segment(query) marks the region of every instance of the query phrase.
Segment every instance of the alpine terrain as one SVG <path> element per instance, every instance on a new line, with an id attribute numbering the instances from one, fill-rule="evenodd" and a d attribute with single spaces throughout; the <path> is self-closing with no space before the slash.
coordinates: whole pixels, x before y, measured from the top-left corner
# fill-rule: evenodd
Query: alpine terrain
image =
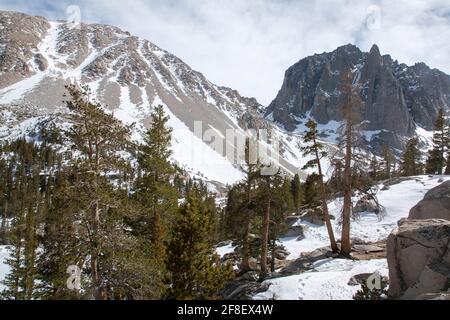
<path id="1" fill-rule="evenodd" d="M 349 43 L 333 51 L 303 58 L 287 70 L 281 89 L 269 106 L 263 106 L 254 98 L 242 97 L 237 90 L 214 84 L 179 58 L 150 42 L 111 25 L 55 21 L 18 12 L 0 11 L 0 300 L 182 300 L 382 300 L 391 299 L 450 300 L 450 76 L 423 63 L 409 66 L 381 53 L 375 44 L 368 53 Z M 192 309 L 186 302 L 177 315 L 210 314 L 211 308 Z"/>

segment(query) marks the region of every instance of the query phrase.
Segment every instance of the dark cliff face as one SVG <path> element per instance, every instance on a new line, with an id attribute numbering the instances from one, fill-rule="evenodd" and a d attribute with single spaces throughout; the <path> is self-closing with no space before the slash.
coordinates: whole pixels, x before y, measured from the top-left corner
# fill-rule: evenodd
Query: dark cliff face
<path id="1" fill-rule="evenodd" d="M 389 55 L 381 56 L 378 46 L 374 45 L 369 53 L 363 52 L 353 45 L 345 45 L 330 53 L 324 53 L 305 58 L 287 70 L 282 88 L 275 99 L 266 110 L 266 116 L 272 115 L 273 120 L 282 124 L 289 131 L 294 131 L 303 117 L 310 116 L 320 123 L 325 124 L 332 120 L 340 121 L 342 119 L 339 111 L 341 104 L 340 80 L 343 73 L 352 71 L 355 85 L 359 85 L 361 97 L 364 103 L 361 107 L 362 120 L 369 121 L 364 130 L 376 131 L 383 130 L 383 137 L 391 136 L 386 142 L 397 148 L 401 148 L 400 140 L 392 136 L 413 136 L 417 125 L 431 131 L 438 111 L 441 106 L 448 111 L 450 104 L 450 77 L 436 69 L 431 69 L 422 63 L 410 67 L 393 60 Z"/>

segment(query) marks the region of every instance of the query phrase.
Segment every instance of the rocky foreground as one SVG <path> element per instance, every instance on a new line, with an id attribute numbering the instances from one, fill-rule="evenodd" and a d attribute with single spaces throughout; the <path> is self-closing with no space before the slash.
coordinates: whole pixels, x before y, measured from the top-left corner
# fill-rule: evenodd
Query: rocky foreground
<path id="1" fill-rule="evenodd" d="M 445 299 L 450 300 L 450 181 L 446 181 L 426 194 L 423 200 L 411 209 L 409 218 L 399 222 L 399 228 L 393 231 L 389 237 L 387 245 L 390 284 L 389 294 L 392 298 L 409 299 Z"/>
<path id="2" fill-rule="evenodd" d="M 313 224 L 308 221 L 299 221 L 292 223 L 288 218 L 291 228 L 288 232 L 290 236 L 279 240 L 282 245 L 277 249 L 276 270 L 262 283 L 257 282 L 258 276 L 256 259 L 254 264 L 255 270 L 241 275 L 224 290 L 223 294 L 225 299 L 258 299 L 321 300 L 325 299 L 342 300 L 352 299 L 356 292 L 361 289 L 361 285 L 378 279 L 384 283 L 389 281 L 389 299 L 448 299 L 449 269 L 450 206 L 447 205 L 450 198 L 450 177 L 429 177 L 423 176 L 406 180 L 397 181 L 379 193 L 379 200 L 385 209 L 384 218 L 378 221 L 375 213 L 361 213 L 361 218 L 353 223 L 353 246 L 352 259 L 343 259 L 331 252 L 322 233 L 323 226 Z M 229 244 L 217 250 L 226 260 L 236 257 L 233 244 Z M 417 219 L 418 210 L 422 212 L 423 218 Z M 430 212 L 424 215 L 423 210 Z"/>

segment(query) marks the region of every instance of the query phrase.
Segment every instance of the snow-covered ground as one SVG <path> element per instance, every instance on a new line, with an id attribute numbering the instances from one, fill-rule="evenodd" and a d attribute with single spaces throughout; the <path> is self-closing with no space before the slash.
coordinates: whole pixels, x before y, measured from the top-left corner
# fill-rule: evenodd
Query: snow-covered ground
<path id="1" fill-rule="evenodd" d="M 388 276 L 388 268 L 386 259 L 380 259 L 365 261 L 355 261 L 339 259 L 326 259 L 315 262 L 312 270 L 301 274 L 269 280 L 270 285 L 269 291 L 255 295 L 254 299 L 309 300 L 350 300 L 360 287 L 348 285 L 349 280 L 355 275 L 365 273 L 373 273 L 378 271 L 382 276 Z M 351 237 L 367 241 L 377 241 L 386 239 L 391 232 L 397 227 L 397 223 L 400 219 L 408 217 L 410 209 L 422 199 L 427 191 L 439 185 L 439 179 L 450 180 L 450 176 L 419 176 L 392 186 L 387 190 L 378 192 L 378 199 L 381 205 L 385 207 L 386 213 L 385 217 L 380 221 L 376 215 L 371 213 L 363 213 L 358 221 L 352 221 L 351 228 Z M 298 241 L 294 238 L 284 238 L 279 240 L 290 253 L 289 259 L 298 259 L 302 252 L 310 252 L 316 249 L 329 245 L 326 227 L 300 222 L 299 224 L 306 226 L 305 239 Z M 341 204 L 338 199 L 329 204 L 330 213 L 339 218 Z M 218 255 L 223 255 L 233 250 L 230 244 L 226 246 L 217 248 Z M 340 230 L 337 222 L 333 222 L 333 226 L 337 239 L 340 239 Z"/>
<path id="2" fill-rule="evenodd" d="M 378 199 L 381 205 L 385 207 L 386 213 L 385 217 L 381 221 L 374 213 L 363 213 L 357 221 L 352 221 L 351 226 L 351 237 L 360 239 L 366 241 L 377 241 L 386 239 L 392 230 L 396 228 L 397 223 L 400 219 L 408 217 L 410 209 L 422 199 L 427 191 L 439 185 L 438 179 L 450 180 L 450 176 L 436 176 L 432 177 L 424 176 L 418 176 L 390 187 L 390 189 L 378 192 Z M 329 243 L 326 227 L 314 225 L 307 223 L 299 222 L 300 225 L 306 226 L 305 239 L 298 241 L 294 238 L 284 238 L 279 240 L 288 250 L 291 253 L 288 259 L 296 259 L 300 256 L 302 252 L 309 252 L 322 247 L 327 246 Z M 341 205 L 341 200 L 335 200 L 329 204 L 330 213 L 336 217 L 340 217 Z M 340 229 L 337 221 L 333 221 L 333 226 L 337 240 L 340 239 Z"/>
<path id="3" fill-rule="evenodd" d="M 366 261 L 354 261 L 338 259 L 324 259 L 316 262 L 312 270 L 302 274 L 270 280 L 271 285 L 268 291 L 255 296 L 254 299 L 316 299 L 320 300 L 333 299 L 350 299 L 361 286 L 351 286 L 347 284 L 352 276 L 363 273 L 372 273 L 378 271 L 382 276 L 387 276 L 387 263 L 385 259 L 381 259 Z M 392 186 L 387 191 L 380 191 L 378 196 L 380 203 L 386 208 L 386 217 L 381 221 L 373 214 L 367 213 L 362 215 L 358 221 L 353 221 L 351 227 L 351 236 L 368 241 L 375 241 L 385 239 L 392 230 L 396 228 L 398 220 L 407 217 L 411 208 L 421 200 L 427 191 L 440 184 L 438 180 L 443 177 L 419 176 Z M 281 243 L 291 252 L 289 259 L 297 259 L 302 252 L 308 252 L 328 245 L 328 239 L 325 227 L 302 223 L 308 227 L 305 233 L 305 239 L 297 242 L 294 237 L 281 239 Z M 8 271 L 7 267 L 4 263 L 8 254 L 5 246 L 0 246 L 0 281 L 3 280 Z M 217 248 L 217 253 L 222 256 L 235 250 L 229 243 L 228 245 Z M 340 208 L 339 201 L 335 201 L 330 204 L 330 212 L 338 217 Z M 338 225 L 334 222 L 335 233 L 339 239 Z M 443 180 L 450 180 L 450 176 L 444 176 Z"/>
<path id="4" fill-rule="evenodd" d="M 221 257 L 225 256 L 226 254 L 231 253 L 235 250 L 235 248 L 230 242 L 230 244 L 216 248 L 216 253 Z"/>
<path id="5" fill-rule="evenodd" d="M 388 276 L 388 268 L 386 259 L 381 259 L 365 261 L 356 261 L 337 259 L 324 259 L 316 262 L 313 270 L 297 275 L 270 280 L 271 285 L 268 291 L 255 296 L 254 299 L 310 300 L 350 300 L 360 287 L 347 285 L 352 276 L 363 273 L 373 273 L 377 271 L 383 276 Z M 351 236 L 368 241 L 376 241 L 386 239 L 392 230 L 396 228 L 399 220 L 407 217 L 411 208 L 423 199 L 426 192 L 440 184 L 438 180 L 443 177 L 419 176 L 392 186 L 388 190 L 379 192 L 378 198 L 380 202 L 386 209 L 386 216 L 380 221 L 374 214 L 368 213 L 363 214 L 358 221 L 353 221 L 351 227 Z M 308 227 L 304 240 L 298 241 L 294 238 L 288 239 L 281 239 L 282 244 L 291 252 L 289 259 L 297 259 L 302 252 L 306 252 L 329 245 L 326 228 L 305 223 Z M 340 201 L 335 201 L 330 204 L 330 212 L 337 217 L 340 211 Z M 340 238 L 337 224 L 332 223 L 338 239 Z M 445 176 L 443 180 L 450 180 L 450 176 Z"/>
<path id="6" fill-rule="evenodd" d="M 256 300 L 265 300 L 269 299 L 282 300 L 351 300 L 354 294 L 360 289 L 359 285 L 348 285 L 348 283 L 353 276 L 364 273 L 373 273 L 377 272 L 382 276 L 388 276 L 388 271 L 386 259 L 369 260 L 365 261 L 355 261 L 340 259 L 324 259 L 316 262 L 313 270 L 297 275 L 270 280 L 271 285 L 268 291 L 258 294 L 253 298 Z"/>

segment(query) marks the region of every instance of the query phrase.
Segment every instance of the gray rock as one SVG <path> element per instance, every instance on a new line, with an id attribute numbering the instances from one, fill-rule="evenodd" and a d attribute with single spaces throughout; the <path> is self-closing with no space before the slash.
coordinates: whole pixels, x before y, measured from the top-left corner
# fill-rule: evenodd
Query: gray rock
<path id="1" fill-rule="evenodd" d="M 259 274 L 255 271 L 249 271 L 237 278 L 235 279 L 238 281 L 257 281 L 259 277 Z"/>
<path id="2" fill-rule="evenodd" d="M 382 56 L 378 47 L 375 44 L 369 52 L 363 52 L 353 45 L 345 45 L 332 52 L 319 54 L 302 59 L 286 71 L 283 84 L 277 96 L 267 109 L 266 116 L 271 116 L 276 121 L 282 124 L 289 131 L 294 131 L 307 113 L 322 125 L 332 121 L 342 121 L 342 115 L 339 111 L 343 97 L 341 93 L 340 81 L 343 74 L 351 70 L 357 70 L 357 83 L 362 86 L 361 97 L 364 103 L 361 107 L 362 119 L 367 121 L 366 130 L 382 130 L 379 134 L 374 135 L 371 141 L 365 142 L 376 151 L 381 151 L 381 146 L 385 144 L 397 149 L 403 149 L 405 144 L 405 138 L 415 135 L 416 124 L 431 131 L 439 109 L 442 105 L 447 111 L 450 106 L 450 77 L 439 70 L 431 69 L 424 64 L 420 63 L 410 67 L 399 63 L 388 55 Z"/>
<path id="3" fill-rule="evenodd" d="M 382 209 L 380 207 L 373 199 L 363 198 L 359 200 L 353 208 L 353 212 L 356 213 L 361 213 L 366 212 L 379 214 Z"/>
<path id="4" fill-rule="evenodd" d="M 411 209 L 409 215 L 409 219 L 433 219 L 433 218 L 450 220 L 450 180 L 449 180 L 434 188 L 427 192 L 423 200 L 419 202 L 416 206 Z"/>
<path id="5" fill-rule="evenodd" d="M 358 251 L 367 253 L 371 253 L 380 252 L 384 250 L 384 249 L 378 246 L 372 245 L 356 244 L 352 246 L 352 247 L 354 251 Z"/>
<path id="6" fill-rule="evenodd" d="M 253 296 L 258 293 L 267 291 L 271 285 L 266 282 L 262 283 L 255 281 L 249 281 L 240 279 L 236 279 L 229 283 L 220 293 L 224 300 L 249 300 Z"/>
<path id="7" fill-rule="evenodd" d="M 304 231 L 304 226 L 300 225 L 296 226 L 291 226 L 285 234 L 285 237 L 296 237 L 301 240 L 305 238 Z"/>
<path id="8" fill-rule="evenodd" d="M 417 297 L 416 300 L 450 300 L 450 292 L 440 292 L 442 293 L 437 293 L 423 294 Z"/>
<path id="9" fill-rule="evenodd" d="M 288 216 L 285 220 L 285 222 L 286 226 L 290 227 L 295 224 L 300 220 L 301 220 L 301 216 Z"/>
<path id="10" fill-rule="evenodd" d="M 362 285 L 363 283 L 367 283 L 368 279 L 373 276 L 380 273 L 365 273 L 361 274 L 358 274 L 354 276 L 348 281 L 348 285 L 353 286 Z M 387 277 L 382 277 L 382 281 L 388 283 L 388 281 L 389 281 Z"/>
<path id="11" fill-rule="evenodd" d="M 387 246 L 387 257 L 389 268 L 389 277 L 390 281 L 389 294 L 392 298 L 407 299 L 414 299 L 423 294 L 430 293 L 436 293 L 447 290 L 450 282 L 450 221 L 439 219 L 430 219 L 428 220 L 402 220 L 398 229 L 393 231 L 388 239 Z"/>
<path id="12" fill-rule="evenodd" d="M 301 217 L 302 221 L 308 222 L 317 225 L 324 225 L 323 214 L 321 208 L 316 208 L 312 209 L 309 209 L 302 213 Z"/>
<path id="13" fill-rule="evenodd" d="M 325 259 L 330 258 L 335 258 L 338 256 L 332 252 L 329 247 L 323 247 L 325 248 L 320 248 L 308 253 L 303 253 L 300 258 L 299 258 L 280 270 L 280 273 L 284 275 L 292 275 L 301 273 L 308 270 L 312 269 L 314 262 Z"/>
<path id="14" fill-rule="evenodd" d="M 365 282 L 366 282 L 369 277 L 373 275 L 370 273 L 362 273 L 364 274 L 359 274 L 354 276 L 349 280 L 347 284 L 351 286 L 355 286 L 360 285 Z"/>
<path id="15" fill-rule="evenodd" d="M 278 247 L 275 249 L 274 256 L 275 254 L 275 259 L 280 260 L 286 260 L 290 253 L 283 247 Z"/>

